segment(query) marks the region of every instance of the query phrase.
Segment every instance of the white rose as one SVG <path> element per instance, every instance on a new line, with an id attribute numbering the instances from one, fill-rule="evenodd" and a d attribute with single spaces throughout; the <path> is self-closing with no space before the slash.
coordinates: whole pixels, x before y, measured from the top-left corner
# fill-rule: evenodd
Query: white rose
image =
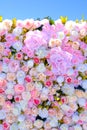
<path id="1" fill-rule="evenodd" d="M 43 58 L 47 55 L 48 51 L 43 47 L 39 48 L 36 52 L 36 56 L 37 54 L 39 58 Z"/>
<path id="2" fill-rule="evenodd" d="M 18 128 L 21 130 L 26 130 L 26 126 L 24 120 L 22 123 L 21 121 L 18 125 Z"/>

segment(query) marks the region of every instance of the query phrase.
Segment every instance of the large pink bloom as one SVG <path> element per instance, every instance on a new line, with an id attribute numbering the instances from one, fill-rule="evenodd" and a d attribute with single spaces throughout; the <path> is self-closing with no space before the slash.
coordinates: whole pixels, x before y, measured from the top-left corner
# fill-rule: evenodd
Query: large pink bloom
<path id="1" fill-rule="evenodd" d="M 67 69 L 71 67 L 71 65 L 72 55 L 69 53 L 65 51 L 63 51 L 60 47 L 56 47 L 52 49 L 51 48 L 50 55 L 50 56 L 48 60 L 49 63 L 52 67 L 52 72 L 56 75 L 66 74 Z"/>
<path id="2" fill-rule="evenodd" d="M 37 50 L 40 46 L 47 46 L 47 42 L 43 36 L 43 33 L 41 31 L 35 30 L 37 31 L 31 31 L 26 34 L 26 38 L 24 42 L 26 47 L 27 47 L 28 50 L 33 52 Z"/>

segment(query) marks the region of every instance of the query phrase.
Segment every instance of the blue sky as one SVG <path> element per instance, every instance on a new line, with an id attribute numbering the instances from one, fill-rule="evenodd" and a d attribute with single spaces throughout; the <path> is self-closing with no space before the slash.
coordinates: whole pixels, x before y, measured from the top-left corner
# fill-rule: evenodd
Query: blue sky
<path id="1" fill-rule="evenodd" d="M 68 16 L 68 17 L 70 20 L 81 19 L 83 15 L 86 20 L 87 18 L 87 0 L 1 0 L 0 3 L 0 15 L 2 15 L 4 19 L 11 19 L 15 17 L 18 19 L 34 18 L 34 19 L 38 18 L 42 18 L 41 19 L 47 16 L 49 16 L 53 18 L 54 20 L 58 19 L 61 15 L 64 16 Z"/>

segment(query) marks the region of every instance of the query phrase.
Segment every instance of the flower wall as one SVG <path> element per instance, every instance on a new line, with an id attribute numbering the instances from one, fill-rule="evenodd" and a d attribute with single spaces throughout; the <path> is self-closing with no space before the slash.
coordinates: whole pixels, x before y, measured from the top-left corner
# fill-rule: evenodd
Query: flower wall
<path id="1" fill-rule="evenodd" d="M 0 22 L 0 130 L 87 130 L 87 22 L 82 20 L 80 21 L 67 21 L 63 18 L 54 21 L 51 19 L 35 20 L 31 19 L 21 20 L 12 19 L 14 20 L 4 20 Z"/>

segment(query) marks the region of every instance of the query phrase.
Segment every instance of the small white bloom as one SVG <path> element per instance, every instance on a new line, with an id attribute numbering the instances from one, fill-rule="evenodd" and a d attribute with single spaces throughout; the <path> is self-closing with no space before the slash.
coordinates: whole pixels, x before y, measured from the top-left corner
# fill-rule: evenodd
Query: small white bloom
<path id="1" fill-rule="evenodd" d="M 72 68 L 70 69 L 68 69 L 67 74 L 69 76 L 73 75 L 74 71 Z"/>
<path id="2" fill-rule="evenodd" d="M 10 94 L 14 95 L 14 89 L 12 88 L 7 88 L 5 91 L 5 92 L 8 96 Z"/>
<path id="3" fill-rule="evenodd" d="M 18 121 L 21 122 L 25 120 L 25 116 L 23 115 L 19 115 L 18 117 Z"/>
<path id="4" fill-rule="evenodd" d="M 3 62 L 2 71 L 6 73 L 8 72 L 8 65 L 4 63 Z"/>
<path id="5" fill-rule="evenodd" d="M 16 77 L 17 75 L 17 79 L 24 79 L 25 77 L 25 72 L 21 70 L 18 71 Z"/>
<path id="6" fill-rule="evenodd" d="M 23 92 L 22 95 L 23 100 L 28 101 L 31 97 L 31 96 L 30 92 Z"/>
<path id="7" fill-rule="evenodd" d="M 24 101 L 26 100 L 21 100 L 20 103 L 21 109 L 24 110 L 25 110 L 26 106 L 27 106 L 27 102 Z"/>
<path id="8" fill-rule="evenodd" d="M 21 50 L 22 48 L 22 42 L 16 42 L 13 44 L 13 48 L 16 49 L 17 52 Z"/>
<path id="9" fill-rule="evenodd" d="M 43 118 L 47 118 L 48 116 L 48 112 L 46 108 L 42 109 L 39 109 L 39 116 Z"/>
<path id="10" fill-rule="evenodd" d="M 87 80 L 83 80 L 82 83 L 82 87 L 85 89 L 87 89 Z"/>
<path id="11" fill-rule="evenodd" d="M 15 108 L 12 109 L 14 110 L 12 110 L 14 115 L 16 116 L 20 115 L 20 113 L 19 109 Z"/>
<path id="12" fill-rule="evenodd" d="M 85 48 L 84 51 L 84 56 L 87 56 L 87 48 Z"/>
<path id="13" fill-rule="evenodd" d="M 26 125 L 24 121 L 22 123 L 21 121 L 18 125 L 18 128 L 21 130 L 26 130 Z"/>
<path id="14" fill-rule="evenodd" d="M 74 30 L 76 26 L 76 23 L 73 21 L 67 21 L 65 25 L 65 28 L 69 31 Z"/>
<path id="15" fill-rule="evenodd" d="M 14 123 L 10 126 L 10 130 L 18 130 L 18 125 L 15 123 Z"/>
<path id="16" fill-rule="evenodd" d="M 69 111 L 70 109 L 69 105 L 63 104 L 62 106 L 61 104 L 61 109 L 64 111 Z"/>
<path id="17" fill-rule="evenodd" d="M 6 112 L 4 110 L 0 110 L 0 120 L 2 120 L 6 118 Z"/>
<path id="18" fill-rule="evenodd" d="M 64 81 L 64 77 L 62 76 L 58 76 L 57 81 L 58 83 L 62 83 Z"/>
<path id="19" fill-rule="evenodd" d="M 0 130 L 3 130 L 3 125 L 0 124 Z"/>
<path id="20" fill-rule="evenodd" d="M 78 103 L 81 107 L 85 106 L 86 103 L 86 99 L 82 98 L 79 98 L 77 102 L 78 102 Z"/>
<path id="21" fill-rule="evenodd" d="M 41 73 L 45 72 L 46 68 L 44 64 L 42 63 L 40 63 L 36 68 L 37 71 Z"/>
<path id="22" fill-rule="evenodd" d="M 27 66 L 30 68 L 32 68 L 34 65 L 34 61 L 32 60 L 30 60 L 27 62 Z"/>
<path id="23" fill-rule="evenodd" d="M 73 120 L 71 121 L 78 122 L 79 118 L 80 117 L 76 114 L 73 114 L 72 119 Z"/>
<path id="24" fill-rule="evenodd" d="M 38 119 L 38 121 L 37 119 L 34 123 L 34 126 L 39 129 L 43 127 L 43 121 Z"/>
<path id="25" fill-rule="evenodd" d="M 68 125 L 66 124 L 62 124 L 60 127 L 61 130 L 68 130 Z"/>
<path id="26" fill-rule="evenodd" d="M 36 55 L 40 58 L 44 58 L 46 55 L 47 57 L 48 51 L 43 47 L 41 47 L 36 51 Z"/>
<path id="27" fill-rule="evenodd" d="M 22 32 L 22 28 L 18 27 L 16 27 L 13 31 L 12 33 L 16 36 L 19 36 Z"/>
<path id="28" fill-rule="evenodd" d="M 0 79 L 5 79 L 7 75 L 4 73 L 0 73 Z"/>
<path id="29" fill-rule="evenodd" d="M 42 90 L 43 85 L 42 84 L 41 82 L 35 82 L 35 86 L 38 90 Z"/>
<path id="30" fill-rule="evenodd" d="M 50 126 L 53 127 L 58 127 L 58 121 L 56 117 L 53 117 L 50 122 Z"/>
<path id="31" fill-rule="evenodd" d="M 58 32 L 58 38 L 59 40 L 63 40 L 65 37 L 65 36 L 64 32 Z"/>
<path id="32" fill-rule="evenodd" d="M 77 125 L 74 126 L 74 130 L 82 130 L 82 127 L 81 126 L 77 124 Z"/>
<path id="33" fill-rule="evenodd" d="M 77 70 L 81 72 L 85 72 L 87 69 L 87 64 L 79 64 L 77 68 Z"/>
<path id="34" fill-rule="evenodd" d="M 46 95 L 49 93 L 49 89 L 45 87 L 42 88 L 42 93 Z"/>
<path id="35" fill-rule="evenodd" d="M 70 96 L 74 94 L 74 90 L 75 91 L 73 86 L 71 85 L 65 84 L 62 88 L 63 93 L 64 93 Z"/>

